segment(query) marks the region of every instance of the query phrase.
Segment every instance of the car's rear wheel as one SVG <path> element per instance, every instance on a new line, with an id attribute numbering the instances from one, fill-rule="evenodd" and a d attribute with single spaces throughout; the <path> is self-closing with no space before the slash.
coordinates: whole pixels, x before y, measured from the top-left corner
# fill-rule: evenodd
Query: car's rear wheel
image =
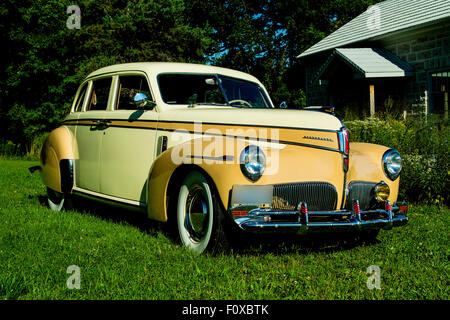
<path id="1" fill-rule="evenodd" d="M 197 171 L 192 171 L 186 175 L 181 184 L 178 195 L 177 214 L 177 226 L 180 239 L 183 245 L 189 249 L 197 253 L 201 253 L 208 249 L 213 251 L 226 246 L 226 241 L 223 223 L 224 214 L 217 197 L 214 187 L 211 185 L 203 174 Z"/>
<path id="2" fill-rule="evenodd" d="M 47 187 L 47 201 L 49 208 L 53 210 L 54 211 L 61 211 L 64 209 L 72 209 L 73 205 L 72 200 L 68 194 L 66 194 L 59 192 Z"/>

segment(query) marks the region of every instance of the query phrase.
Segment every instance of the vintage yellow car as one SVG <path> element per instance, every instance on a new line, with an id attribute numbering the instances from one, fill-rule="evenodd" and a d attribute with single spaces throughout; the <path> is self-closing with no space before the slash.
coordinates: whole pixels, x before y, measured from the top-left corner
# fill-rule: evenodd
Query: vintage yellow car
<path id="1" fill-rule="evenodd" d="M 254 77 L 245 73 L 224 68 L 194 64 L 148 62 L 121 64 L 102 68 L 88 75 L 77 91 L 69 114 L 58 128 L 50 133 L 41 152 L 41 172 L 43 183 L 47 187 L 48 203 L 53 210 L 61 210 L 75 195 L 82 196 L 144 211 L 152 219 L 163 222 L 173 221 L 183 245 L 197 252 L 222 247 L 232 234 L 229 229 L 259 233 L 353 231 L 374 237 L 381 230 L 407 224 L 407 205 L 397 201 L 401 158 L 397 151 L 384 146 L 364 143 L 349 143 L 349 134 L 343 123 L 334 115 L 316 110 L 293 110 L 274 107 L 265 87 Z"/>

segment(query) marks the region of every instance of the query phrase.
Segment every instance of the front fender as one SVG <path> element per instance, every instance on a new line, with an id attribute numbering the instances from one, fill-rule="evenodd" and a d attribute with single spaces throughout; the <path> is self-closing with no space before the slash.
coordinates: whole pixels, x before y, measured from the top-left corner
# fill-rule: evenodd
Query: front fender
<path id="1" fill-rule="evenodd" d="M 385 173 L 382 162 L 382 157 L 385 151 L 389 150 L 391 148 L 379 145 L 367 143 L 358 143 L 350 143 L 349 166 L 347 177 L 347 182 L 356 181 L 368 181 L 375 182 L 384 181 L 389 185 L 390 191 L 390 195 L 388 199 L 391 203 L 397 201 L 400 177 L 393 181 L 388 178 Z"/>
<path id="2" fill-rule="evenodd" d="M 191 166 L 190 170 L 197 168 L 207 174 L 215 184 L 218 193 L 224 207 L 227 207 L 230 189 L 233 184 L 246 184 L 250 182 L 243 176 L 238 162 L 235 157 L 234 153 L 229 146 L 233 145 L 234 139 L 222 138 L 222 148 L 217 148 L 213 156 L 204 156 L 211 153 L 212 144 L 217 143 L 218 139 L 199 138 L 191 140 L 168 149 L 156 158 L 151 168 L 148 180 L 147 201 L 149 218 L 165 222 L 168 218 L 167 198 L 169 184 L 176 170 L 181 167 L 187 165 Z"/>
<path id="3" fill-rule="evenodd" d="M 147 195 L 148 213 L 150 218 L 160 221 L 167 221 L 168 207 L 166 199 L 169 193 L 169 184 L 176 170 L 182 166 L 188 165 L 197 168 L 209 176 L 214 184 L 224 208 L 228 208 L 230 193 L 234 185 L 265 185 L 305 181 L 323 181 L 328 182 L 336 186 L 339 195 L 343 193 L 343 181 L 342 158 L 340 153 L 336 152 L 301 146 L 287 145 L 235 138 L 231 137 L 216 138 L 211 140 L 207 137 L 191 140 L 168 149 L 155 160 L 149 174 Z M 260 146 L 266 154 L 267 164 L 266 169 L 262 177 L 256 181 L 251 181 L 244 176 L 240 168 L 239 157 L 242 150 L 249 144 Z M 340 206 L 340 199 L 337 205 Z"/>

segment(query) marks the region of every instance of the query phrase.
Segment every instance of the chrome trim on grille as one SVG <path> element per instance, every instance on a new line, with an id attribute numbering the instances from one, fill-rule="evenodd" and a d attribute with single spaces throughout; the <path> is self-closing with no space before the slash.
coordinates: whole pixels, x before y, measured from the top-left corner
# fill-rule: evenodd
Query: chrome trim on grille
<path id="1" fill-rule="evenodd" d="M 308 209 L 313 211 L 324 210 L 332 210 L 336 209 L 338 194 L 335 186 L 327 182 L 301 182 L 297 183 L 275 184 L 273 189 L 272 208 L 275 210 L 295 210 L 300 202 L 306 202 L 308 205 Z"/>
<path id="2" fill-rule="evenodd" d="M 362 210 L 368 209 L 372 207 L 375 199 L 373 192 L 374 188 L 377 183 L 376 182 L 360 181 L 351 181 L 348 185 L 348 190 L 349 190 L 348 194 L 345 208 L 349 210 L 352 208 L 352 201 L 358 199 L 359 203 Z"/>

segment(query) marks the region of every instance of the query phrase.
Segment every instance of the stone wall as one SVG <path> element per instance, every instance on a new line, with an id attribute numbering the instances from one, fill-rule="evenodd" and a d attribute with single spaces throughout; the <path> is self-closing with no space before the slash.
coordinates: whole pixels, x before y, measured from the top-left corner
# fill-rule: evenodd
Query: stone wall
<path id="1" fill-rule="evenodd" d="M 405 100 L 407 104 L 405 107 L 409 109 L 424 108 L 425 100 L 427 96 L 429 105 L 430 85 L 430 73 L 445 70 L 450 71 L 450 28 L 447 24 L 447 27 L 429 32 L 412 39 L 387 43 L 383 44 L 385 48 L 395 54 L 401 59 L 407 62 L 413 66 L 415 70 L 415 76 L 408 80 L 405 89 Z"/>

